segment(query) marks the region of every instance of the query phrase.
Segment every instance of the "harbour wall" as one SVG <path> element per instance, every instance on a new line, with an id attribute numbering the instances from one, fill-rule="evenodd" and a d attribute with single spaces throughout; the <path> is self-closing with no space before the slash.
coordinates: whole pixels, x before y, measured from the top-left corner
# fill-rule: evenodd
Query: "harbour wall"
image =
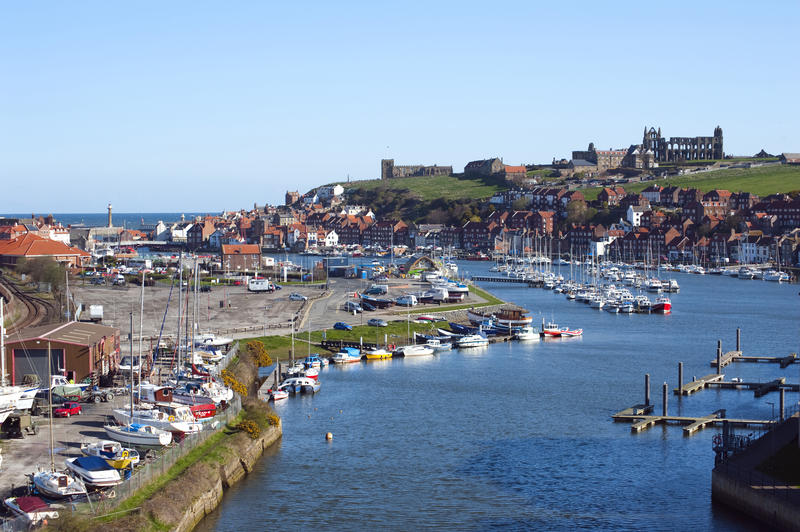
<path id="1" fill-rule="evenodd" d="M 798 427 L 798 416 L 795 415 L 762 437 L 747 449 L 730 458 L 727 462 L 717 465 L 712 472 L 712 499 L 744 513 L 776 529 L 800 532 L 800 491 L 782 481 L 776 479 L 758 470 L 759 465 L 769 458 L 778 450 L 790 444 L 797 445 Z"/>
<path id="2" fill-rule="evenodd" d="M 282 437 L 282 425 L 278 424 L 263 431 L 256 440 L 241 432 L 230 442 L 213 451 L 223 459 L 216 469 L 205 463 L 195 463 L 151 498 L 143 506 L 141 510 L 158 522 L 168 526 L 175 532 L 187 532 L 192 530 L 204 517 L 212 512 L 221 503 L 225 491 L 250 473 L 264 450 L 275 444 Z"/>

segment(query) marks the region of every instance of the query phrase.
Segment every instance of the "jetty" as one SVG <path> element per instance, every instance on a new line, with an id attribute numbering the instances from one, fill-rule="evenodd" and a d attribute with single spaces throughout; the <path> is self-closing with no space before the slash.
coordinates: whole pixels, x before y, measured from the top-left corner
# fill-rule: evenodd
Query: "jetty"
<path id="1" fill-rule="evenodd" d="M 542 280 L 537 280 L 518 277 L 487 276 L 472 276 L 471 279 L 473 282 L 477 281 L 495 283 L 509 283 L 524 284 L 530 287 L 542 287 L 544 283 Z"/>
<path id="2" fill-rule="evenodd" d="M 616 422 L 631 422 L 631 431 L 635 433 L 641 432 L 659 424 L 673 424 L 684 425 L 683 432 L 685 436 L 690 436 L 705 428 L 716 425 L 720 426 L 726 422 L 733 426 L 751 426 L 768 427 L 775 424 L 775 420 L 738 419 L 725 417 L 725 410 L 721 409 L 707 415 L 698 417 L 688 416 L 650 415 L 630 413 L 627 409 L 612 415 L 612 419 Z"/>
<path id="3" fill-rule="evenodd" d="M 781 370 L 800 360 L 795 352 L 785 356 L 744 356 L 741 347 L 741 330 L 737 327 L 736 338 L 736 349 L 723 354 L 721 340 L 718 340 L 716 358 L 710 361 L 710 366 L 717 368 L 718 374 L 721 369 L 734 362 L 747 362 L 756 363 L 760 362 L 773 363 L 779 363 Z"/>

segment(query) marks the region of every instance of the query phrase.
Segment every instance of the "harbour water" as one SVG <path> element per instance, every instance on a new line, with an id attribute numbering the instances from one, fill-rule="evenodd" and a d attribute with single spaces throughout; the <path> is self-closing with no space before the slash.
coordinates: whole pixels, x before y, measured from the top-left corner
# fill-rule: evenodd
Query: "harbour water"
<path id="1" fill-rule="evenodd" d="M 741 327 L 745 354 L 786 354 L 798 351 L 798 286 L 720 277 L 676 274 L 682 293 L 673 295 L 673 315 L 617 315 L 595 310 L 550 291 L 513 285 L 488 285 L 494 294 L 530 309 L 536 321 L 553 318 L 562 326 L 583 327 L 583 338 L 527 343 L 500 343 L 478 351 L 455 350 L 438 356 L 371 362 L 322 370 L 320 394 L 287 399 L 275 407 L 285 423 L 283 441 L 267 453 L 250 476 L 226 493 L 222 506 L 200 524 L 198 530 L 264 530 L 278 527 L 342 529 L 489 528 L 535 529 L 676 530 L 756 530 L 759 525 L 710 501 L 710 474 L 714 459 L 711 443 L 715 428 L 685 438 L 679 426 L 659 426 L 635 435 L 626 423 L 613 424 L 610 415 L 643 400 L 644 373 L 651 374 L 651 396 L 660 413 L 661 383 L 669 382 L 669 413 L 679 415 L 704 415 L 725 407 L 729 417 L 769 419 L 779 403 L 775 393 L 756 400 L 749 391 L 705 390 L 684 399 L 673 395 L 679 361 L 684 362 L 684 380 L 714 372 L 709 363 L 721 338 L 724 350 L 734 349 L 735 327 Z M 781 370 L 777 364 L 736 364 L 723 370 L 730 377 L 761 381 L 785 375 L 790 383 L 800 381 L 800 364 Z M 484 275 L 490 264 L 460 262 L 461 269 Z M 798 393 L 786 393 L 787 405 L 797 405 Z M 330 443 L 323 438 L 328 430 L 335 436 Z"/>

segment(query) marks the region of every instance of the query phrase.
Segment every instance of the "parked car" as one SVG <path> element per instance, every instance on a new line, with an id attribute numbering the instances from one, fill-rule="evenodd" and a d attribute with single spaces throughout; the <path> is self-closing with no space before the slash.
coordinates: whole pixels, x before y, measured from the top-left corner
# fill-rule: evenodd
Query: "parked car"
<path id="1" fill-rule="evenodd" d="M 297 293 L 294 293 L 290 294 L 289 299 L 293 301 L 305 301 L 309 298 L 301 294 Z"/>
<path id="2" fill-rule="evenodd" d="M 53 415 L 57 417 L 66 417 L 68 418 L 72 415 L 80 415 L 82 411 L 81 407 L 79 403 L 73 401 L 69 401 L 64 403 L 59 407 L 53 409 Z"/>
<path id="3" fill-rule="evenodd" d="M 376 318 L 371 318 L 373 319 L 368 320 L 367 324 L 370 326 L 380 327 L 384 327 L 388 326 L 388 323 L 384 320 Z"/>
<path id="4" fill-rule="evenodd" d="M 101 276 L 97 276 L 99 277 L 92 277 L 90 283 L 94 285 L 101 285 L 105 284 L 105 279 Z"/>
<path id="5" fill-rule="evenodd" d="M 358 302 L 352 301 L 347 301 L 344 305 L 344 310 L 348 312 L 352 312 L 354 311 L 358 313 L 362 312 L 363 310 L 361 306 Z"/>
<path id="6" fill-rule="evenodd" d="M 336 322 L 333 327 L 334 329 L 341 330 L 345 330 L 349 331 L 352 330 L 352 326 L 344 322 Z"/>
<path id="7" fill-rule="evenodd" d="M 199 287 L 199 291 L 202 292 L 209 292 L 211 291 L 211 287 L 208 285 L 203 285 Z"/>

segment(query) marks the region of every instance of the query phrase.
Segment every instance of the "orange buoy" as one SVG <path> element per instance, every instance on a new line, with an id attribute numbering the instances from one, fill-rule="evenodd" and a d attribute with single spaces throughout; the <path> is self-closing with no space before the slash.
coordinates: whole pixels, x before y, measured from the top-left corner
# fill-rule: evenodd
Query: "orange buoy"
<path id="1" fill-rule="evenodd" d="M 333 434 L 331 432 L 327 432 L 325 436 L 325 438 L 328 442 L 329 441 L 333 439 Z"/>

